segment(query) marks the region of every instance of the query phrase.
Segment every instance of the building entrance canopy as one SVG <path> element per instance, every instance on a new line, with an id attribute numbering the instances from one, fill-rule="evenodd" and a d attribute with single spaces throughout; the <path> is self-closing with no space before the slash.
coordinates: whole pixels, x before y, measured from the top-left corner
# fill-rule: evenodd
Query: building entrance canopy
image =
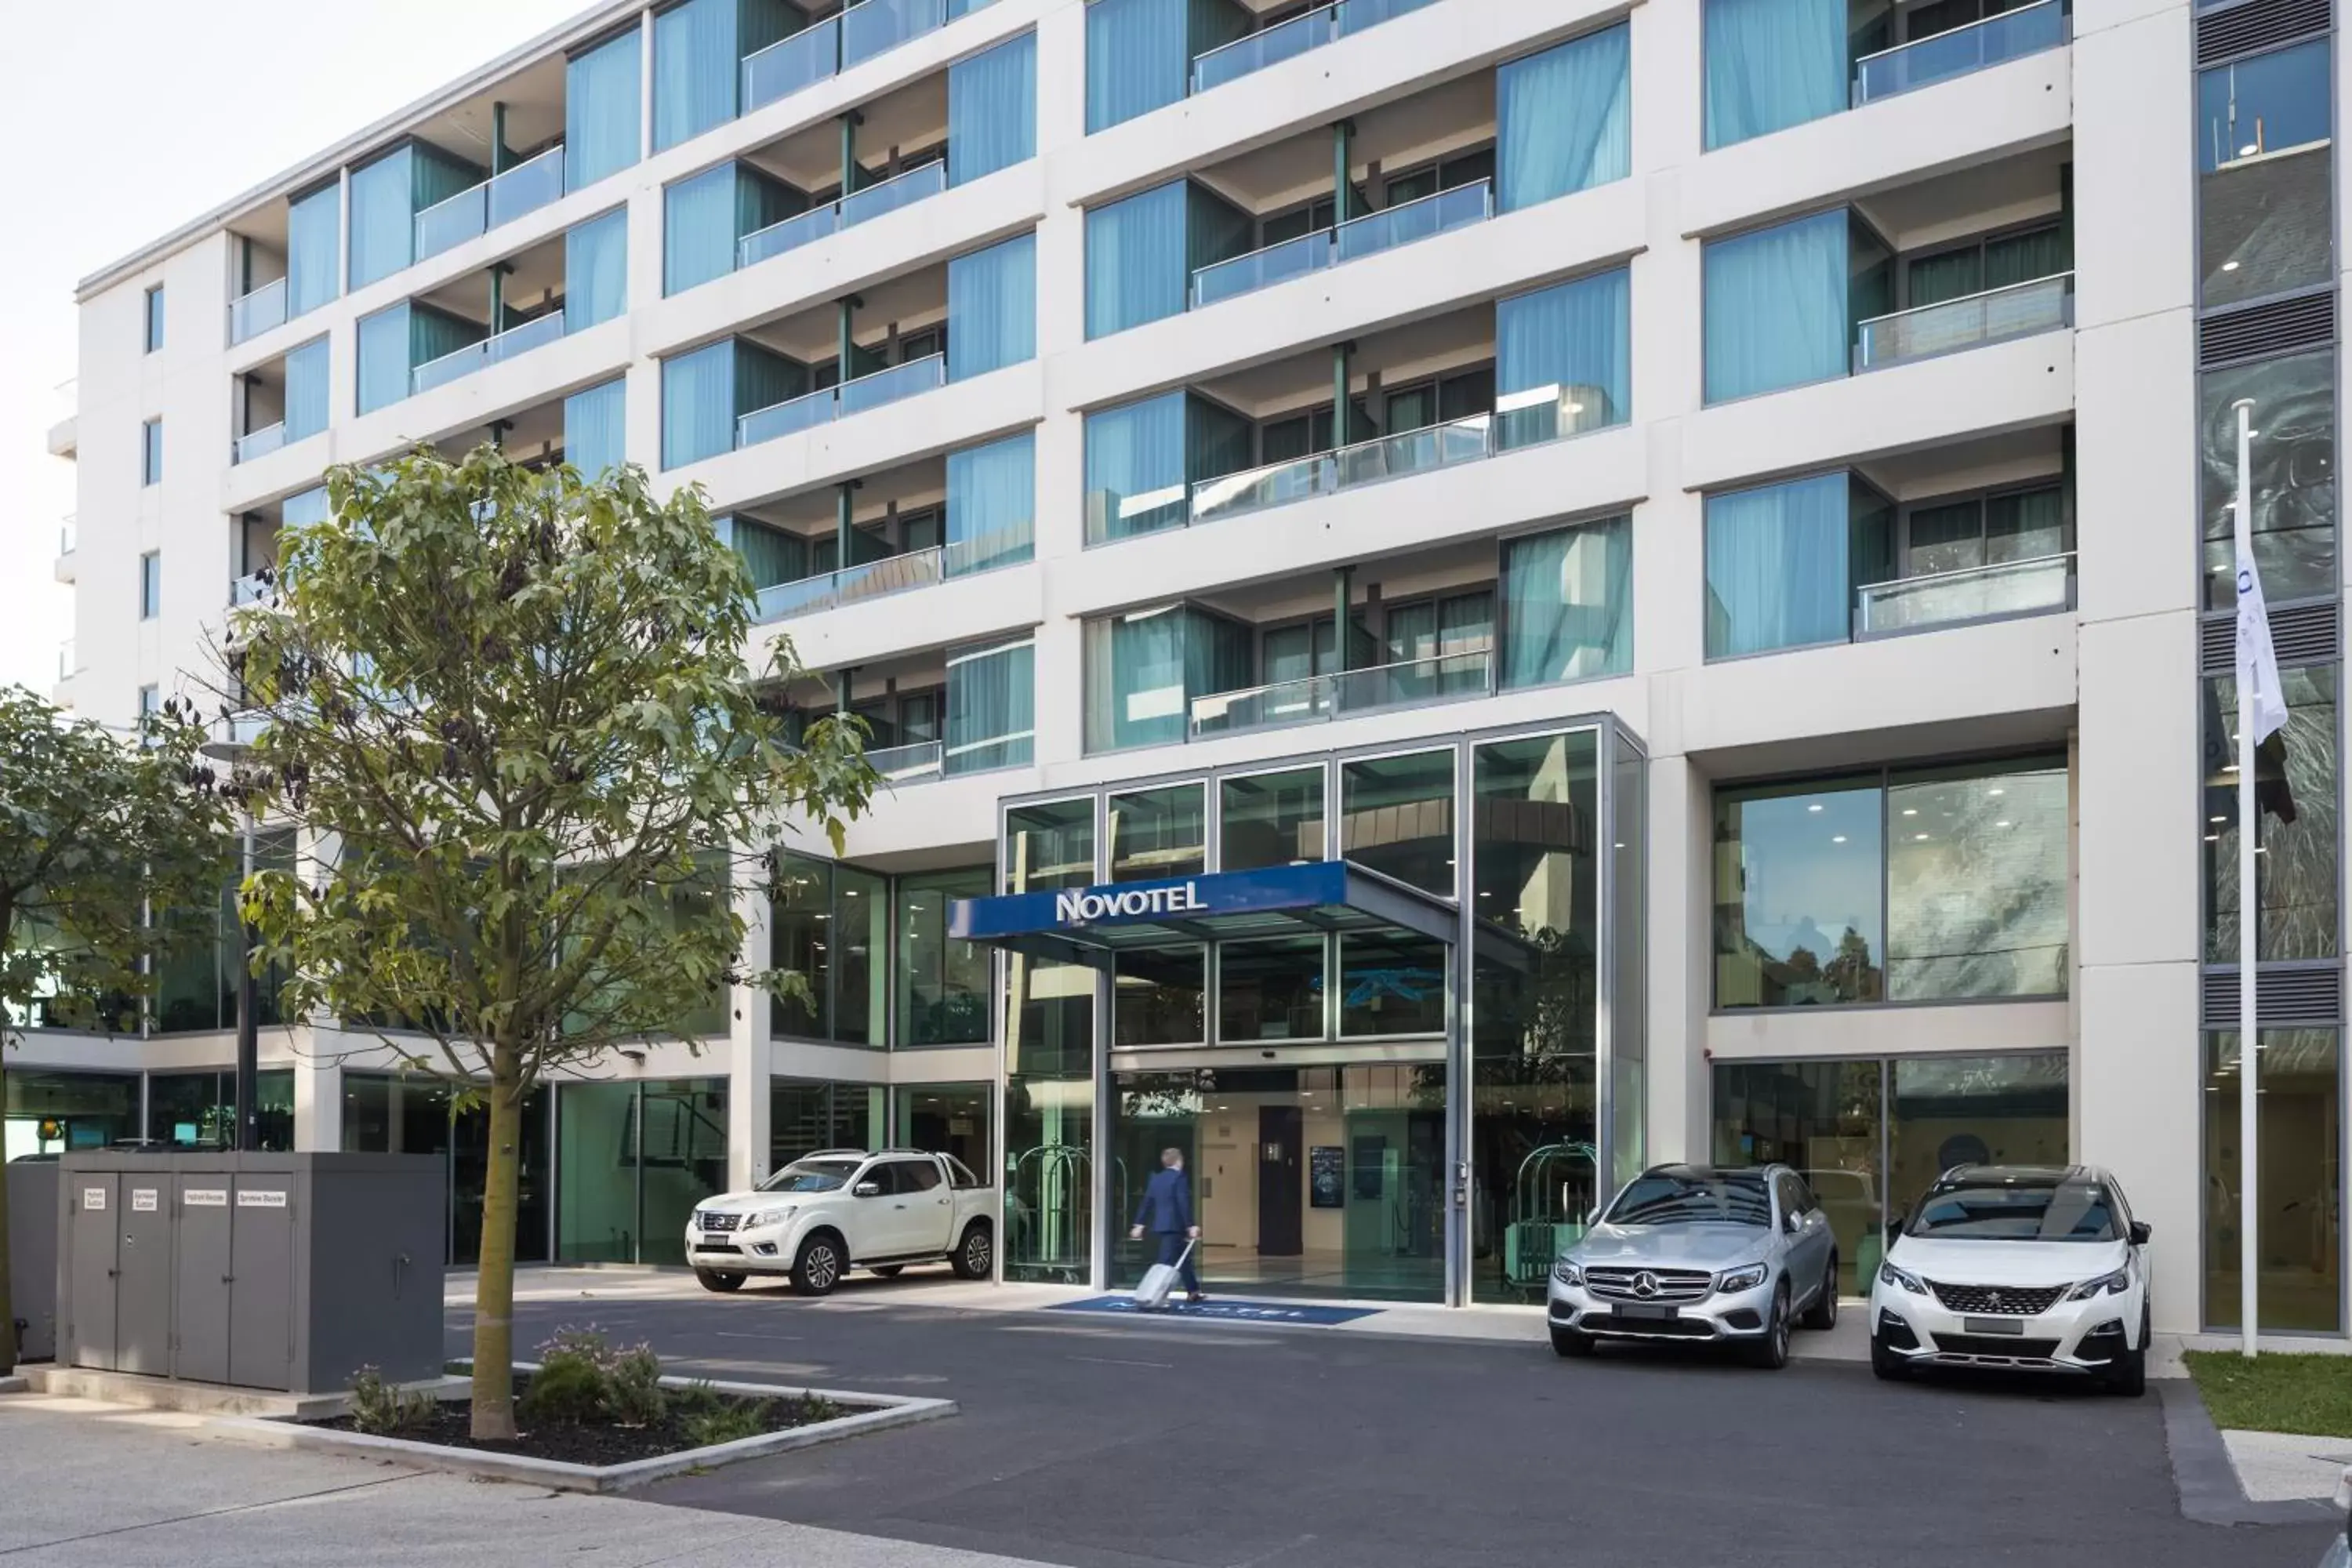
<path id="1" fill-rule="evenodd" d="M 953 938 L 992 945 L 1036 958 L 1108 968 L 1116 952 L 1234 939 L 1392 928 L 1452 943 L 1459 933 L 1460 915 L 1454 905 L 1343 859 L 1159 880 L 1105 883 L 1084 888 L 956 900 L 950 908 L 950 932 Z"/>

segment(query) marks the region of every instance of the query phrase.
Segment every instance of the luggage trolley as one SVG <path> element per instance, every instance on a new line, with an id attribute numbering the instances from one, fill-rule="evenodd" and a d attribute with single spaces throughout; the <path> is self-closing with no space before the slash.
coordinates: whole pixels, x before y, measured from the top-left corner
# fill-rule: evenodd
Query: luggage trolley
<path id="1" fill-rule="evenodd" d="M 1027 1150 L 1015 1159 L 1006 1199 L 1008 1259 L 1023 1266 L 1051 1271 L 1069 1283 L 1085 1283 L 1088 1274 L 1089 1222 L 1092 1212 L 1090 1151 L 1080 1145 L 1048 1144 Z M 1115 1160 L 1112 1202 L 1124 1214 L 1128 1187 L 1126 1162 Z"/>
<path id="2" fill-rule="evenodd" d="M 1587 1215 L 1597 1198 L 1597 1152 L 1590 1142 L 1565 1142 L 1539 1146 L 1523 1160 L 1514 1183 L 1511 1220 L 1505 1229 L 1504 1274 L 1507 1285 L 1541 1289 L 1559 1253 L 1583 1236 Z"/>

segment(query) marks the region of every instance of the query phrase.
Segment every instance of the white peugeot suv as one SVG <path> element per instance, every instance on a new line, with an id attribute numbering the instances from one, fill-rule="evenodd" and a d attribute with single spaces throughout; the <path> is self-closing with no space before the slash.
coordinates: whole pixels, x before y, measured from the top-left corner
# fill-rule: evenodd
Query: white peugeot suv
<path id="1" fill-rule="evenodd" d="M 801 1294 L 826 1295 L 853 1267 L 889 1278 L 909 1263 L 948 1261 L 960 1278 L 984 1279 L 992 1272 L 996 1193 L 953 1156 L 909 1150 L 878 1152 L 824 1151 L 793 1162 L 750 1192 L 721 1194 L 697 1204 L 684 1233 L 687 1258 L 703 1287 L 715 1291 L 736 1291 L 751 1274 L 786 1275 Z"/>
<path id="2" fill-rule="evenodd" d="M 2134 1219 L 2113 1176 L 2099 1169 L 1967 1165 L 1949 1170 L 1930 1187 L 1908 1218 L 1889 1223 L 1889 1247 L 1873 1282 L 1870 1305 L 1872 1365 L 1879 1377 L 1894 1379 L 1927 1366 L 1974 1366 L 2092 1375 L 2116 1393 L 2142 1394 L 2151 1321 L 2145 1258 L 2150 1226 Z"/>

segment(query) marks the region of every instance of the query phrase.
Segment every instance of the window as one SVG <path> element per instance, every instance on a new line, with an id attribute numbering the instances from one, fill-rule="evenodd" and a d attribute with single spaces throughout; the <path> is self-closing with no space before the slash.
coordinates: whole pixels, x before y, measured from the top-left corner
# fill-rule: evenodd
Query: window
<path id="1" fill-rule="evenodd" d="M 160 613 L 161 585 L 160 552 L 147 552 L 139 556 L 139 617 L 143 621 L 156 618 Z"/>
<path id="2" fill-rule="evenodd" d="M 1192 58 L 1246 35 L 1254 26 L 1251 12 L 1233 0 L 1095 0 L 1086 7 L 1087 47 L 1087 132 L 1091 134 L 1187 97 Z"/>
<path id="3" fill-rule="evenodd" d="M 728 162 L 664 188 L 664 295 L 673 295 L 731 272 L 745 260 L 743 239 L 806 212 L 811 205 L 807 195 L 747 163 Z M 762 258 L 759 247 L 750 247 L 753 258 Z"/>
<path id="4" fill-rule="evenodd" d="M 1035 358 L 1035 237 L 1031 233 L 982 250 L 953 258 L 948 263 L 948 310 L 950 326 L 946 367 L 949 380 L 960 380 Z"/>
<path id="5" fill-rule="evenodd" d="M 2255 764 L 2258 923 L 2256 938 L 2258 962 L 2333 958 L 2337 947 L 2339 839 L 2336 826 L 2339 781 L 2337 666 L 2289 667 L 2280 671 L 2288 722 L 2257 747 Z M 2206 962 L 2235 964 L 2239 951 L 2237 707 L 2234 676 L 2210 679 L 2203 686 L 2204 756 L 2201 839 Z"/>
<path id="6" fill-rule="evenodd" d="M 163 472 L 163 421 L 160 417 L 145 421 L 142 427 L 142 486 L 152 486 L 161 482 Z"/>
<path id="7" fill-rule="evenodd" d="M 893 958 L 897 989 L 891 1045 L 895 1048 L 988 1043 L 991 950 L 948 935 L 950 906 L 954 900 L 986 896 L 993 876 L 987 866 L 952 870 L 914 873 L 893 879 L 897 940 Z"/>
<path id="8" fill-rule="evenodd" d="M 1497 210 L 1512 211 L 1627 176 L 1630 172 L 1630 27 L 1621 24 L 1500 67 L 1496 77 L 1498 129 Z"/>
<path id="9" fill-rule="evenodd" d="M 1843 110 L 1849 106 L 1849 0 L 1705 0 L 1703 25 L 1705 146 L 1711 151 Z"/>
<path id="10" fill-rule="evenodd" d="M 1206 948 L 1195 947 L 1125 950 L 1115 954 L 1112 979 L 1113 1043 L 1121 1047 L 1205 1044 Z"/>
<path id="11" fill-rule="evenodd" d="M 1892 250 L 1853 214 L 1839 209 L 1705 244 L 1703 258 L 1704 399 L 1710 405 L 1845 375 L 1849 372 L 1853 325 L 1892 310 Z"/>
<path id="12" fill-rule="evenodd" d="M 1719 658 L 1846 640 L 1851 636 L 1853 569 L 1849 550 L 1856 534 L 1884 530 L 1884 497 L 1841 471 L 1706 498 L 1706 657 Z"/>
<path id="13" fill-rule="evenodd" d="M 160 713 L 159 686 L 150 684 L 142 686 L 138 689 L 137 708 L 139 721 L 142 728 Z"/>
<path id="14" fill-rule="evenodd" d="M 567 191 L 582 189 L 636 163 L 640 149 L 640 30 L 633 19 L 627 29 L 604 43 L 575 55 L 567 61 L 565 89 L 565 165 Z"/>
<path id="15" fill-rule="evenodd" d="M 1094 798 L 1084 798 L 1023 807 L 1005 814 L 1004 891 L 1011 894 L 1087 888 L 1095 882 Z"/>
<path id="16" fill-rule="evenodd" d="M 786 1169 L 814 1154 L 825 1150 L 868 1150 L 886 1143 L 887 1091 L 865 1083 L 776 1079 L 771 1087 L 771 1164 L 775 1172 L 761 1190 L 781 1192 L 838 1192 L 859 1167 L 856 1161 L 808 1161 L 787 1177 Z"/>
<path id="17" fill-rule="evenodd" d="M 665 469 L 681 467 L 735 448 L 740 416 L 802 395 L 809 390 L 807 367 L 745 340 L 729 339 L 662 362 L 662 463 Z"/>
<path id="18" fill-rule="evenodd" d="M 949 184 L 958 184 L 1028 160 L 1034 156 L 1036 117 L 1036 37 L 1034 31 L 956 63 L 948 70 L 949 136 L 947 158 Z"/>
<path id="19" fill-rule="evenodd" d="M 329 372 L 329 339 L 322 336 L 288 353 L 284 362 L 284 411 L 285 439 L 289 443 L 316 434 L 327 428 L 330 411 Z"/>
<path id="20" fill-rule="evenodd" d="M 1454 753 L 1451 749 L 1350 761 L 1341 764 L 1341 857 L 1444 898 L 1454 896 Z"/>
<path id="21" fill-rule="evenodd" d="M 2252 550 L 2267 602 L 2273 606 L 2298 599 L 2336 595 L 2336 357 L 2332 350 L 2205 373 L 2200 388 L 2199 468 L 2204 535 L 2205 609 L 2235 612 L 2233 522 L 2238 400 L 2253 400 L 2251 489 Z"/>
<path id="22" fill-rule="evenodd" d="M 457 159 L 425 142 L 413 141 L 350 174 L 349 287 L 356 289 L 409 266 L 415 258 L 415 214 L 481 183 L 488 175 L 483 167 Z"/>
<path id="23" fill-rule="evenodd" d="M 776 970 L 798 975 L 807 989 L 804 996 L 778 994 L 772 998 L 771 1028 L 773 1035 L 828 1040 L 839 1044 L 879 1047 L 887 1043 L 884 1033 L 889 919 L 887 882 L 882 877 L 848 864 L 787 856 L 779 872 L 772 906 L 771 963 Z"/>
<path id="24" fill-rule="evenodd" d="M 1228 778 L 1221 781 L 1220 869 L 1228 872 L 1324 860 L 1326 778 L 1323 768 L 1313 768 Z"/>
<path id="25" fill-rule="evenodd" d="M 1190 485 L 1250 468 L 1254 433 L 1247 419 L 1208 399 L 1180 391 L 1086 415 L 1084 475 L 1086 542 L 1094 544 L 1185 523 L 1190 516 Z"/>
<path id="26" fill-rule="evenodd" d="M 2259 1032 L 2257 1241 L 2260 1329 L 2270 1331 L 2335 1333 L 2341 1330 L 2342 1178 L 2338 1151 L 2342 1130 L 2341 1037 L 2335 1029 L 2266 1029 Z M 2242 1313 L 2242 1271 L 2241 1038 L 2234 1031 L 2204 1037 L 2202 1171 L 2203 1323 L 2214 1329 L 2239 1326 Z"/>
<path id="27" fill-rule="evenodd" d="M 1192 699 L 1249 687 L 1253 677 L 1251 633 L 1244 624 L 1190 605 L 1178 603 L 1089 621 L 1084 626 L 1085 743 L 1088 752 L 1179 742 L 1188 738 Z"/>
<path id="28" fill-rule="evenodd" d="M 1325 938 L 1309 936 L 1251 941 L 1229 941 L 1219 943 L 1219 1042 L 1322 1040 L 1328 1037 L 1324 1010 L 1328 953 Z"/>
<path id="29" fill-rule="evenodd" d="M 1622 268 L 1496 302 L 1496 363 L 1495 387 L 1498 444 L 1507 448 L 1624 423 L 1630 418 L 1630 273 Z"/>
<path id="30" fill-rule="evenodd" d="M 947 662 L 947 711 L 943 769 L 951 773 L 1026 765 L 1033 754 L 1034 722 L 1034 641 L 1025 637 L 1018 641 L 950 651 Z"/>
<path id="31" fill-rule="evenodd" d="M 1086 334 L 1090 341 L 1184 311 L 1188 308 L 1192 273 L 1216 262 L 1247 253 L 1255 247 L 1255 225 L 1251 216 L 1203 188 L 1180 180 L 1086 213 Z"/>
<path id="32" fill-rule="evenodd" d="M 795 8 L 784 0 L 688 0 L 656 15 L 654 26 L 653 146 L 659 153 L 733 119 L 739 110 L 738 93 L 741 59 L 786 37 L 805 24 Z"/>
<path id="33" fill-rule="evenodd" d="M 1626 672 L 1632 666 L 1631 526 L 1629 518 L 1620 517 L 1505 540 L 1502 549 L 1502 627 L 1500 685 L 1517 688 Z"/>
<path id="34" fill-rule="evenodd" d="M 337 298 L 341 285 L 340 247 L 341 218 L 341 194 L 339 182 L 331 182 L 289 202 L 285 315 L 289 321 Z"/>
<path id="35" fill-rule="evenodd" d="M 2331 122 L 2330 39 L 2321 38 L 2205 70 L 2199 79 L 2199 197 L 2203 305 L 2209 309 L 2322 283 L 2332 277 Z"/>
<path id="36" fill-rule="evenodd" d="M 1018 563 L 1034 556 L 1034 521 L 1036 499 L 1034 434 L 1027 432 L 988 445 L 949 453 L 946 464 L 946 555 L 942 565 L 947 575 Z"/>
<path id="37" fill-rule="evenodd" d="M 572 227 L 565 234 L 564 331 L 577 331 L 615 318 L 626 309 L 627 209 L 618 208 Z"/>
<path id="38" fill-rule="evenodd" d="M 144 353 L 151 353 L 158 352 L 165 345 L 165 297 L 163 284 L 148 288 L 144 295 Z"/>
<path id="39" fill-rule="evenodd" d="M 621 378 L 570 395 L 563 404 L 563 458 L 592 482 L 625 461 L 625 379 Z"/>
<path id="40" fill-rule="evenodd" d="M 1715 1005 L 1718 1009 L 1874 1002 L 1881 999 L 1881 793 L 1875 779 L 1822 781 L 1720 791 L 1716 802 Z"/>
<path id="41" fill-rule="evenodd" d="M 2022 229 L 1971 239 L 1963 244 L 1903 258 L 1905 309 L 1915 309 L 2065 272 L 2072 265 L 2063 223 L 2051 221 Z"/>

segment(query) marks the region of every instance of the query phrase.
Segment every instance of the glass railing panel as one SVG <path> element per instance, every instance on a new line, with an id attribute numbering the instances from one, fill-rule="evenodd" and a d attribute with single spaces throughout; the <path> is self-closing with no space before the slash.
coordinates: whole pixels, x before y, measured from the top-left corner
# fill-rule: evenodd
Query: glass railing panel
<path id="1" fill-rule="evenodd" d="M 1341 673 L 1334 676 L 1336 710 L 1346 713 L 1394 705 L 1458 700 L 1486 695 L 1493 689 L 1494 658 L 1492 648 L 1481 647 Z"/>
<path id="2" fill-rule="evenodd" d="M 1854 636 L 1864 637 L 1934 626 L 2066 609 L 2074 598 L 2074 555 L 2056 554 L 2026 561 L 2005 563 L 1861 586 L 1856 592 Z"/>
<path id="3" fill-rule="evenodd" d="M 484 345 L 486 363 L 499 363 L 560 339 L 565 332 L 565 316 L 559 310 L 514 327 L 490 339 Z"/>
<path id="4" fill-rule="evenodd" d="M 743 237 L 739 240 L 738 267 L 743 268 L 790 251 L 836 232 L 838 216 L 835 205 L 825 204 Z"/>
<path id="5" fill-rule="evenodd" d="M 286 319 L 287 284 L 283 278 L 260 286 L 233 301 L 229 308 L 229 334 L 232 344 L 238 343 L 283 323 Z"/>
<path id="6" fill-rule="evenodd" d="M 1492 215 L 1492 186 L 1490 181 L 1481 180 L 1340 224 L 1334 233 L 1336 261 L 1346 262 L 1486 220 Z"/>
<path id="7" fill-rule="evenodd" d="M 1493 449 L 1506 451 L 1551 441 L 1620 422 L 1605 388 L 1591 384 L 1551 384 L 1498 395 L 1494 418 Z"/>
<path id="8" fill-rule="evenodd" d="M 488 185 L 488 222 L 493 228 L 554 202 L 565 193 L 565 153 L 561 143 L 495 176 Z"/>
<path id="9" fill-rule="evenodd" d="M 844 69 L 942 25 L 946 17 L 946 0 L 865 0 L 839 14 L 842 29 L 841 57 Z"/>
<path id="10" fill-rule="evenodd" d="M 1034 526 L 1029 521 L 1008 525 L 966 539 L 950 542 L 941 549 L 941 576 L 951 578 L 1023 563 L 1034 558 Z"/>
<path id="11" fill-rule="evenodd" d="M 1331 232 L 1321 230 L 1200 268 L 1192 278 L 1192 307 L 1197 309 L 1328 268 L 1332 258 Z"/>
<path id="12" fill-rule="evenodd" d="M 1917 308 L 1862 322 L 1857 329 L 1855 369 L 1866 370 L 2061 328 L 2071 321 L 2072 273 L 2063 273 Z"/>
<path id="13" fill-rule="evenodd" d="M 1343 37 L 1424 7 L 1434 0 L 1339 0 L 1337 6 L 1337 30 Z"/>
<path id="14" fill-rule="evenodd" d="M 233 449 L 233 463 L 242 464 L 277 451 L 286 444 L 289 436 L 282 421 L 236 437 Z"/>
<path id="15" fill-rule="evenodd" d="M 78 514 L 67 514 L 60 523 L 58 538 L 58 554 L 69 554 L 74 553 L 78 547 Z"/>
<path id="16" fill-rule="evenodd" d="M 275 586 L 275 572 L 264 569 L 237 577 L 232 582 L 229 602 L 232 608 L 261 602 Z"/>
<path id="17" fill-rule="evenodd" d="M 1329 43 L 1336 35 L 1333 8 L 1324 7 L 1264 29 L 1193 58 L 1190 90 L 1198 93 L 1253 73 Z"/>
<path id="18" fill-rule="evenodd" d="M 58 677 L 65 679 L 77 672 L 79 668 L 75 640 L 68 637 L 60 642 L 58 655 Z"/>
<path id="19" fill-rule="evenodd" d="M 414 243 L 416 258 L 421 260 L 484 233 L 488 224 L 488 184 L 475 185 L 416 213 L 414 221 Z"/>
<path id="20" fill-rule="evenodd" d="M 946 163 L 937 159 L 882 183 L 861 189 L 839 201 L 839 227 L 847 228 L 936 195 L 946 189 Z M 866 0 L 867 5 L 880 4 L 883 0 Z"/>
<path id="21" fill-rule="evenodd" d="M 827 388 L 742 415 L 738 418 L 737 447 L 746 447 L 804 430 L 830 421 L 834 417 L 835 389 Z"/>
<path id="22" fill-rule="evenodd" d="M 1856 62 L 1851 101 L 1857 105 L 1931 85 L 2064 44 L 2068 36 L 2063 0 L 2041 0 L 2040 4 L 2024 6 L 1871 55 Z"/>
<path id="23" fill-rule="evenodd" d="M 840 54 L 840 24 L 837 16 L 824 19 L 745 58 L 741 63 L 741 94 L 746 113 L 827 79 L 835 73 Z"/>
<path id="24" fill-rule="evenodd" d="M 1459 421 L 1400 433 L 1348 447 L 1335 455 L 1338 482 L 1342 489 L 1483 458 L 1488 455 L 1492 416 L 1479 415 Z"/>
<path id="25" fill-rule="evenodd" d="M 1201 522 L 1288 503 L 1335 491 L 1339 487 L 1338 471 L 1331 454 L 1326 453 L 1197 482 L 1192 489 L 1191 521 Z"/>
<path id="26" fill-rule="evenodd" d="M 938 775 L 943 769 L 943 742 L 932 741 L 866 752 L 866 761 L 882 778 L 896 783 Z"/>
<path id="27" fill-rule="evenodd" d="M 845 416 L 933 390 L 944 384 L 944 356 L 934 354 L 852 380 L 837 386 L 840 416 Z"/>
<path id="28" fill-rule="evenodd" d="M 1190 733 L 1197 737 L 1265 730 L 1328 720 L 1334 710 L 1334 675 L 1327 674 L 1195 698 L 1190 704 Z"/>
<path id="29" fill-rule="evenodd" d="M 935 548 L 891 556 L 794 582 L 775 584 L 761 591 L 756 604 L 760 621 L 766 621 L 820 611 L 936 584 L 941 577 L 940 550 Z"/>
<path id="30" fill-rule="evenodd" d="M 487 362 L 488 340 L 485 339 L 414 367 L 411 374 L 411 393 L 421 393 L 461 378 L 477 371 Z"/>
<path id="31" fill-rule="evenodd" d="M 944 772 L 951 775 L 1026 765 L 1032 761 L 1034 750 L 1034 730 L 1002 736 L 968 742 L 944 749 Z"/>

